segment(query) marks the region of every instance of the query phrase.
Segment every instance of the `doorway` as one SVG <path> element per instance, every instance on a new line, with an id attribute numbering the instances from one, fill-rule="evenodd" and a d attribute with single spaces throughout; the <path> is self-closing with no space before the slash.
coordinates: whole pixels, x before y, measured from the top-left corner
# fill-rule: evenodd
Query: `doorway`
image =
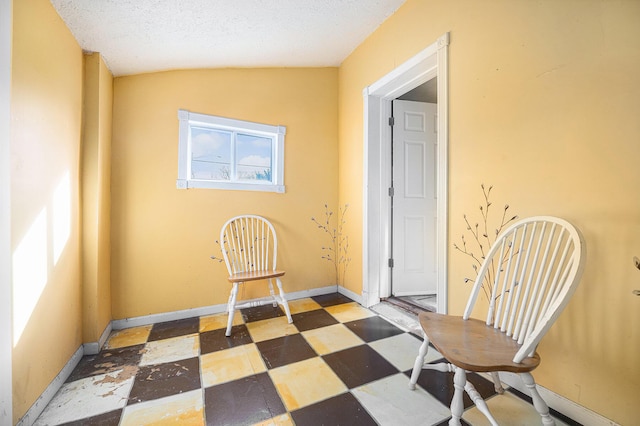
<path id="1" fill-rule="evenodd" d="M 437 96 L 436 91 L 437 77 L 392 101 L 392 137 L 390 142 L 391 152 L 392 179 L 390 195 L 391 201 L 391 294 L 395 298 L 434 312 L 437 308 L 437 243 L 436 239 L 437 227 Z M 418 96 L 424 92 L 430 96 Z"/>
<path id="2" fill-rule="evenodd" d="M 391 138 L 391 127 L 388 122 L 392 112 L 392 101 L 431 80 L 436 84 L 438 97 L 437 110 L 437 137 L 436 160 L 437 167 L 436 240 L 436 264 L 437 312 L 446 313 L 447 307 L 446 283 L 447 279 L 447 206 L 448 184 L 447 174 L 448 150 L 448 128 L 447 53 L 450 35 L 446 33 L 425 49 L 364 90 L 364 122 L 365 126 L 364 147 L 363 256 L 363 302 L 367 307 L 379 303 L 381 299 L 391 296 L 391 250 L 392 228 L 390 188 L 392 179 L 391 172 L 391 160 L 388 149 Z"/>

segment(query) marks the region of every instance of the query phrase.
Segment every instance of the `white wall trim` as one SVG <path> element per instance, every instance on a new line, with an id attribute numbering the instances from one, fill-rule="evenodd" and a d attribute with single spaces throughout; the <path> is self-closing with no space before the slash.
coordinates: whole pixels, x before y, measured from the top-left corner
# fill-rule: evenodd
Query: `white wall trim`
<path id="1" fill-rule="evenodd" d="M 71 357 L 60 372 L 52 381 L 27 412 L 18 422 L 16 426 L 27 426 L 33 424 L 63 385 L 76 367 L 84 355 L 93 355 L 99 352 L 92 353 L 86 352 L 86 348 L 102 347 L 111 331 L 136 326 L 154 324 L 153 320 L 161 322 L 187 318 L 191 316 L 201 316 L 195 312 L 208 312 L 201 315 L 207 315 L 224 312 L 227 304 L 206 307 L 131 318 L 122 320 L 115 320 L 106 327 L 100 339 L 100 343 L 96 342 L 81 345 Z M 598 426 L 606 426 L 617 425 L 616 423 L 537 384 L 540 393 L 550 407 L 559 412 L 583 424 Z M 332 285 L 324 287 L 287 294 L 287 300 L 293 300 L 337 292 L 346 296 L 362 305 L 363 297 L 341 286 Z M 518 376 L 512 373 L 501 373 L 501 379 L 503 383 L 518 390 L 524 394 L 529 395 L 524 385 Z"/>
<path id="2" fill-rule="evenodd" d="M 347 297 L 360 304 L 360 305 L 364 305 L 364 300 L 363 296 L 357 294 L 341 286 L 338 286 L 338 290 L 337 288 L 338 293 L 342 294 Z"/>
<path id="3" fill-rule="evenodd" d="M 227 304 L 220 304 L 206 307 L 177 311 L 112 321 L 105 329 L 100 338 L 99 342 L 93 342 L 82 344 L 72 356 L 60 372 L 52 381 L 17 424 L 19 426 L 27 426 L 33 424 L 65 382 L 76 367 L 84 355 L 96 355 L 103 346 L 112 330 L 118 330 L 126 328 L 188 318 L 225 312 Z M 344 291 L 348 292 L 347 296 L 356 299 L 358 296 L 351 292 L 336 285 L 332 285 L 287 294 L 287 300 L 292 300 Z M 5 423 L 11 425 L 11 420 Z M 5 425 L 4 419 L 0 424 Z"/>
<path id="4" fill-rule="evenodd" d="M 98 354 L 103 347 L 105 343 L 113 329 L 112 326 L 112 322 L 108 322 L 107 326 L 99 338 L 98 342 L 83 343 L 83 347 L 84 355 L 94 355 Z"/>
<path id="5" fill-rule="evenodd" d="M 119 330 L 127 328 L 183 319 L 199 316 L 211 315 L 226 312 L 227 308 L 227 304 L 221 304 L 203 307 L 149 315 L 122 319 L 112 321 L 113 330 Z M 286 294 L 287 300 L 294 300 L 309 297 L 333 293 L 338 291 L 338 285 L 329 286 L 300 291 Z M 254 301 L 259 299 L 247 300 L 247 302 Z"/>
<path id="6" fill-rule="evenodd" d="M 607 426 L 616 425 L 618 424 L 591 410 L 572 401 L 544 387 L 537 384 L 538 391 L 549 407 L 570 418 L 584 425 L 597 426 Z M 523 382 L 517 374 L 505 372 L 500 372 L 500 378 L 502 382 L 530 397 L 530 395 Z"/>
<path id="7" fill-rule="evenodd" d="M 28 426 L 33 424 L 63 385 L 83 357 L 83 346 L 81 345 L 71 357 L 57 376 L 52 381 L 20 420 L 18 421 L 17 426 Z"/>
<path id="8" fill-rule="evenodd" d="M 212 115 L 192 112 L 181 109 L 178 111 L 179 127 L 179 152 L 178 177 L 176 185 L 178 189 L 199 188 L 259 191 L 285 193 L 284 178 L 284 148 L 286 127 L 281 125 L 272 125 L 228 118 Z M 253 134 L 272 140 L 272 182 L 259 181 L 245 182 L 238 180 L 233 175 L 230 181 L 218 181 L 202 179 L 192 179 L 190 171 L 191 165 L 191 125 L 201 127 L 205 127 L 215 130 L 229 131 L 234 133 L 239 132 Z M 235 136 L 233 136 L 231 144 L 235 146 Z M 236 162 L 232 156 L 232 170 Z"/>
<path id="9" fill-rule="evenodd" d="M 10 142 L 11 104 L 10 100 L 11 80 L 12 14 L 12 0 L 0 0 L 0 236 L 0 295 L 0 384 L 0 425 L 13 424 L 12 397 L 12 352 L 13 348 L 12 335 L 12 267 L 11 243 L 10 154 Z"/>
<path id="10" fill-rule="evenodd" d="M 363 196 L 363 304 L 368 307 L 379 303 L 381 297 L 391 296 L 390 273 L 387 261 L 390 257 L 390 201 L 387 192 L 391 184 L 391 167 L 389 155 L 386 155 L 384 142 L 391 140 L 391 128 L 387 124 L 387 119 L 391 114 L 391 100 L 436 77 L 438 78 L 438 99 L 437 174 L 438 178 L 437 195 L 438 199 L 437 214 L 437 260 L 438 312 L 447 313 L 447 308 L 448 194 L 448 54 L 449 34 L 445 33 L 434 43 L 362 91 L 364 100 Z"/>

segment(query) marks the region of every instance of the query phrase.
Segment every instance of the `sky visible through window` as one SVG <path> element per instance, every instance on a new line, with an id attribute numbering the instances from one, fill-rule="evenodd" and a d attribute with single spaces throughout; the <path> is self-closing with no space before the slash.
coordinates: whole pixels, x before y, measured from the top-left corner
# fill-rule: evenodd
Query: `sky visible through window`
<path id="1" fill-rule="evenodd" d="M 237 180 L 242 181 L 272 181 L 272 138 L 265 137 L 209 128 L 191 126 L 191 173 L 192 179 L 197 179 L 223 181 Z M 235 148 L 235 164 L 232 164 L 232 152 Z"/>

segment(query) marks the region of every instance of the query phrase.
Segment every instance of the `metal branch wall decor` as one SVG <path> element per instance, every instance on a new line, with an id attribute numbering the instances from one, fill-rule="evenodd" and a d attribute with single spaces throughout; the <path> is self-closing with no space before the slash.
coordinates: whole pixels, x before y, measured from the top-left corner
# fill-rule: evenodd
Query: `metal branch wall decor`
<path id="1" fill-rule="evenodd" d="M 479 206 L 480 216 L 480 221 L 471 220 L 465 213 L 463 217 L 466 225 L 466 229 L 470 235 L 469 241 L 462 234 L 460 243 L 453 243 L 454 249 L 458 251 L 472 259 L 472 267 L 475 272 L 476 276 L 472 278 L 464 277 L 464 283 L 473 282 L 477 279 L 478 270 L 485 258 L 486 254 L 501 232 L 510 223 L 518 218 L 518 216 L 509 214 L 509 204 L 505 204 L 502 210 L 502 214 L 499 223 L 489 219 L 492 204 L 490 197 L 493 186 L 486 188 L 484 184 L 481 184 L 484 200 L 484 204 Z M 482 285 L 483 291 L 488 301 L 492 293 L 493 279 L 496 273 L 496 268 L 501 267 L 501 265 L 492 264 L 487 278 Z"/>
<path id="2" fill-rule="evenodd" d="M 331 263 L 333 268 L 335 279 L 335 284 L 340 285 L 344 285 L 345 274 L 351 259 L 349 256 L 349 241 L 348 237 L 345 233 L 344 226 L 346 223 L 345 216 L 349 205 L 339 206 L 336 216 L 329 208 L 327 203 L 325 206 L 324 217 L 320 220 L 313 217 L 311 219 L 317 227 L 326 237 L 328 241 L 327 245 L 322 245 L 322 258 Z"/>

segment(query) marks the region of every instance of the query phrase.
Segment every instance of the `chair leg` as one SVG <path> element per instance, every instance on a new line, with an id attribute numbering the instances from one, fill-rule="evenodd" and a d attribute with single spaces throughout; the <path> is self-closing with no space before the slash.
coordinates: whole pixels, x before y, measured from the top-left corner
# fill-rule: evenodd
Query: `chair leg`
<path id="1" fill-rule="evenodd" d="M 460 426 L 461 424 L 460 420 L 464 410 L 464 404 L 463 397 L 467 380 L 466 379 L 466 372 L 463 368 L 455 368 L 454 381 L 454 394 L 452 399 L 450 408 L 452 416 L 449 422 L 449 426 Z"/>
<path id="2" fill-rule="evenodd" d="M 268 284 L 270 295 L 273 300 L 272 306 L 275 308 L 276 308 L 278 304 L 278 300 L 275 294 L 273 286 L 272 279 L 268 279 Z"/>
<path id="3" fill-rule="evenodd" d="M 237 298 L 238 288 L 238 283 L 234 282 L 231 290 L 229 299 L 228 304 L 228 322 L 225 334 L 227 337 L 231 335 L 231 331 L 235 312 L 235 307 Z"/>
<path id="4" fill-rule="evenodd" d="M 541 416 L 543 425 L 553 426 L 555 423 L 554 419 L 550 416 L 548 407 L 546 403 L 542 398 L 537 389 L 535 381 L 531 373 L 520 373 L 520 376 L 523 381 L 525 385 L 529 390 L 534 406 L 538 412 Z"/>
<path id="5" fill-rule="evenodd" d="M 499 372 L 495 371 L 497 372 L 491 372 L 491 375 L 494 383 L 494 387 L 495 391 L 499 394 L 504 394 L 504 389 L 502 386 L 499 375 Z"/>
<path id="6" fill-rule="evenodd" d="M 423 366 L 425 358 L 427 354 L 429 346 L 429 340 L 425 333 L 423 333 L 423 342 L 419 349 L 418 354 L 415 360 L 409 384 L 409 389 L 415 390 L 417 381 Z"/>
<path id="7" fill-rule="evenodd" d="M 281 300 L 288 320 L 288 324 L 293 322 L 290 311 L 286 296 L 283 290 L 281 281 L 280 279 L 276 277 L 276 282 Z"/>
<path id="8" fill-rule="evenodd" d="M 492 426 L 499 426 L 497 422 L 490 412 L 488 407 L 486 403 L 482 397 L 471 383 L 468 380 L 465 385 L 465 390 L 480 412 L 483 413 Z"/>

